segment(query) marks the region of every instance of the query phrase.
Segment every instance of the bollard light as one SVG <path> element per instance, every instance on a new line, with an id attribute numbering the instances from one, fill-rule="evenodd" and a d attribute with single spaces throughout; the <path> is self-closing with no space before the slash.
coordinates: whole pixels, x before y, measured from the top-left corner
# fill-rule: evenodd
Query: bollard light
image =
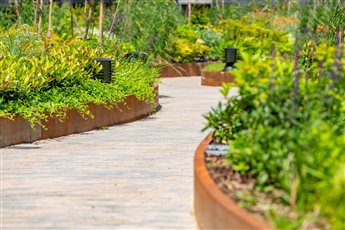
<path id="1" fill-rule="evenodd" d="M 223 70 L 225 72 L 227 72 L 235 68 L 234 65 L 234 64 L 237 60 L 237 48 L 225 48 L 225 61 L 226 65 Z"/>
<path id="2" fill-rule="evenodd" d="M 112 75 L 114 74 L 113 67 L 113 65 L 116 63 L 109 58 L 96 58 L 93 60 L 95 60 L 101 64 L 102 66 L 102 67 L 101 71 L 95 74 L 95 77 L 102 80 L 102 81 L 106 83 L 110 83 L 113 82 Z"/>

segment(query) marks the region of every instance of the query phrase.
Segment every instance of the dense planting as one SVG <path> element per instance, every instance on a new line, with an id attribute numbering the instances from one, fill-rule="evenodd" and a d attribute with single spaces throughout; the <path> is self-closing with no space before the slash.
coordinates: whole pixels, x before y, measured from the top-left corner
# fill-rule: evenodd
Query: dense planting
<path id="1" fill-rule="evenodd" d="M 212 129 L 216 141 L 229 144 L 228 161 L 237 172 L 249 175 L 255 179 L 254 189 L 238 195 L 238 199 L 247 207 L 259 201 L 259 193 L 270 197 L 274 202 L 262 206 L 266 219 L 279 229 L 343 229 L 345 222 L 345 188 L 345 51 L 344 46 L 345 8 L 336 1 L 322 1 L 326 4 L 301 4 L 297 1 L 281 1 L 263 6 L 257 4 L 220 6 L 209 9 L 205 8 L 195 9 L 189 19 L 183 17 L 174 0 L 141 0 L 123 1 L 117 0 L 106 8 L 91 1 L 82 7 L 65 4 L 61 6 L 53 4 L 51 14 L 48 5 L 41 6 L 43 14 L 39 17 L 37 13 L 37 1 L 25 1 L 10 7 L 0 8 L 0 117 L 12 118 L 17 113 L 34 124 L 52 115 L 64 118 L 66 109 L 77 109 L 84 115 L 91 116 L 87 106 L 89 102 L 108 106 L 121 102 L 126 94 L 133 94 L 141 100 L 153 101 L 154 92 L 152 84 L 157 81 L 157 70 L 149 67 L 149 62 L 123 60 L 124 54 L 130 51 L 144 51 L 149 53 L 149 59 L 155 63 L 166 62 L 190 62 L 207 59 L 214 61 L 223 60 L 225 47 L 239 47 L 239 61 L 232 73 L 235 77 L 239 95 L 229 97 L 229 92 L 234 85 L 224 85 L 221 91 L 226 99 L 225 103 L 220 103 L 207 116 L 206 129 Z M 106 84 L 94 77 L 101 67 L 94 61 L 94 57 L 106 57 L 116 60 L 114 82 Z M 205 70 L 221 70 L 225 65 L 217 63 L 207 66 Z M 97 27 L 98 17 L 101 22 Z"/>
<path id="2" fill-rule="evenodd" d="M 343 37 L 345 8 L 335 7 L 330 20 L 338 23 L 335 31 L 327 31 L 327 36 L 314 36 L 311 28 L 314 22 L 312 18 L 307 18 L 309 14 L 305 14 L 299 26 L 302 30 L 296 35 L 298 40 L 295 40 L 294 55 L 283 55 L 279 52 L 269 56 L 263 54 L 260 49 L 254 54 L 244 51 L 242 53 L 243 60 L 237 64 L 238 69 L 232 72 L 236 77 L 236 84 L 239 90 L 239 96 L 227 97 L 232 85 L 225 85 L 222 90 L 227 102 L 220 104 L 209 113 L 207 128 L 211 128 L 219 142 L 229 143 L 228 161 L 236 171 L 253 176 L 257 180 L 254 190 L 237 196 L 245 202 L 254 203 L 259 202 L 259 193 L 263 192 L 274 199 L 275 203 L 266 205 L 263 209 L 267 218 L 277 227 L 283 229 L 310 228 L 333 229 L 343 229 L 345 219 L 343 214 L 345 207 L 342 201 L 345 196 L 345 157 L 344 153 L 345 145 L 345 55 Z"/>
<path id="3" fill-rule="evenodd" d="M 171 56 L 173 61 L 180 62 L 189 62 L 197 60 L 198 57 L 205 57 L 209 60 L 223 60 L 224 56 L 224 48 L 231 47 L 237 47 L 242 52 L 253 54 L 259 52 L 263 55 L 269 56 L 273 52 L 277 52 L 281 54 L 290 54 L 292 49 L 292 42 L 289 38 L 287 32 L 282 32 L 278 30 L 264 27 L 260 22 L 252 21 L 245 17 L 240 20 L 222 20 L 216 25 L 204 25 L 199 27 L 194 25 L 181 27 L 172 34 L 168 44 L 168 52 Z"/>
<path id="4" fill-rule="evenodd" d="M 120 42 L 114 47 L 113 43 L 105 44 L 103 48 L 99 48 L 90 41 L 85 41 L 76 39 L 62 40 L 56 35 L 48 39 L 43 39 L 37 34 L 28 29 L 12 30 L 0 34 L 0 48 L 1 52 L 0 61 L 1 72 L 0 79 L 0 116 L 11 118 L 15 114 L 19 114 L 33 124 L 41 119 L 45 119 L 49 114 L 64 117 L 66 109 L 76 109 L 85 114 L 92 116 L 88 111 L 87 102 L 98 104 L 112 104 L 122 101 L 126 94 L 132 94 L 143 100 L 152 101 L 154 96 L 153 83 L 157 81 L 157 70 L 148 67 L 148 63 L 136 62 L 130 62 L 121 58 L 124 52 Z M 107 57 L 116 60 L 116 65 L 113 83 L 106 84 L 95 78 L 94 74 L 100 70 L 100 64 L 94 61 L 94 57 Z"/>

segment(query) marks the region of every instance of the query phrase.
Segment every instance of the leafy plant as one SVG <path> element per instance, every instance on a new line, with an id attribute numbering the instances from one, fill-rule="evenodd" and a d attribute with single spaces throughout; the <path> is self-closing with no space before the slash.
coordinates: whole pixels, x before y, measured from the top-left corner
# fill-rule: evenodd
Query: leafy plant
<path id="1" fill-rule="evenodd" d="M 238 64 L 239 68 L 233 72 L 236 76 L 236 81 L 239 88 L 239 96 L 227 98 L 225 105 L 220 105 L 207 116 L 208 122 L 207 128 L 212 128 L 215 137 L 222 141 L 226 141 L 230 144 L 228 159 L 234 169 L 242 173 L 250 174 L 256 178 L 256 189 L 264 191 L 280 190 L 282 195 L 280 202 L 290 207 L 289 212 L 282 212 L 271 207 L 275 221 L 282 216 L 286 219 L 290 212 L 298 213 L 296 217 L 289 217 L 289 225 L 284 222 L 275 222 L 279 227 L 288 228 L 304 221 L 310 224 L 325 224 L 322 219 L 327 218 L 334 228 L 341 225 L 342 218 L 336 210 L 343 209 L 343 205 L 338 206 L 334 201 L 344 196 L 344 192 L 338 192 L 336 196 L 328 195 L 326 190 L 334 185 L 334 180 L 339 180 L 339 171 L 345 166 L 345 158 L 341 150 L 345 148 L 344 116 L 345 74 L 338 70 L 344 68 L 344 58 L 340 63 L 335 54 L 340 50 L 325 46 L 320 46 L 315 53 L 316 57 L 311 72 L 296 68 L 292 61 L 277 59 L 259 60 L 259 55 L 249 56 L 244 56 L 244 61 Z M 225 85 L 222 91 L 225 96 L 229 93 L 230 85 Z M 314 220 L 308 219 L 313 213 L 318 216 Z M 325 201 L 332 201 L 334 206 L 330 209 L 330 204 Z M 285 227 L 278 224 L 285 223 Z M 342 50 L 342 58 L 345 54 Z M 325 198 L 320 201 L 320 197 Z"/>
<path id="2" fill-rule="evenodd" d="M 191 25 L 185 25 L 180 27 L 173 33 L 171 35 L 169 39 L 169 46 L 167 51 L 171 59 L 175 62 L 193 62 L 196 58 L 204 56 L 206 52 L 209 48 L 201 38 L 197 31 L 195 27 Z"/>
<path id="3" fill-rule="evenodd" d="M 147 100 L 152 102 L 155 94 L 151 84 L 157 81 L 157 70 L 149 68 L 148 63 L 132 62 L 119 58 L 127 48 L 120 47 L 121 43 L 114 44 L 110 42 L 105 44 L 104 49 L 97 48 L 92 41 L 85 41 L 76 39 L 62 40 L 57 36 L 53 36 L 48 39 L 42 38 L 34 32 L 26 29 L 16 29 L 9 33 L 0 34 L 0 48 L 1 52 L 0 61 L 1 72 L 0 77 L 0 116 L 10 118 L 17 114 L 30 121 L 32 125 L 46 119 L 48 114 L 63 118 L 67 109 L 77 109 L 83 114 L 91 116 L 86 105 L 89 102 L 106 105 L 115 104 L 123 100 L 125 94 L 132 94 L 141 100 Z M 101 69 L 100 65 L 94 61 L 94 57 L 109 57 L 116 60 L 115 82 L 109 84 L 103 83 L 93 77 Z"/>

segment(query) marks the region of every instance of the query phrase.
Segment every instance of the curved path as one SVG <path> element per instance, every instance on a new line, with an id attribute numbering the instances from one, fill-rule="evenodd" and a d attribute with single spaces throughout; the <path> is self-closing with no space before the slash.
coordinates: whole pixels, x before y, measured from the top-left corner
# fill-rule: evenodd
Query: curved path
<path id="1" fill-rule="evenodd" d="M 160 229 L 195 229 L 192 212 L 193 182 L 193 154 L 199 142 L 206 134 L 201 133 L 203 119 L 201 115 L 210 110 L 210 107 L 216 105 L 221 98 L 218 88 L 200 86 L 200 77 L 163 79 L 160 88 L 160 102 L 162 109 L 156 114 L 145 119 L 127 124 L 70 136 L 0 149 L 1 157 L 1 209 L 2 229 Z"/>

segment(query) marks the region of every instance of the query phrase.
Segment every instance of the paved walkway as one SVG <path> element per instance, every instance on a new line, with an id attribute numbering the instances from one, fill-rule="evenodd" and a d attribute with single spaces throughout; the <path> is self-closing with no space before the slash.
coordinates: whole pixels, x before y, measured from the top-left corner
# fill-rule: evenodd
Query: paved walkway
<path id="1" fill-rule="evenodd" d="M 186 78 L 163 79 L 160 88 L 160 101 L 162 108 L 158 113 L 148 118 L 132 123 L 65 137 L 28 144 L 23 144 L 1 149 L 2 195 L 2 229 L 151 229 L 195 229 L 192 212 L 193 194 L 193 153 L 199 142 L 206 134 L 199 132 L 203 126 L 202 114 L 206 112 L 222 98 L 218 88 L 200 86 L 200 77 Z"/>

